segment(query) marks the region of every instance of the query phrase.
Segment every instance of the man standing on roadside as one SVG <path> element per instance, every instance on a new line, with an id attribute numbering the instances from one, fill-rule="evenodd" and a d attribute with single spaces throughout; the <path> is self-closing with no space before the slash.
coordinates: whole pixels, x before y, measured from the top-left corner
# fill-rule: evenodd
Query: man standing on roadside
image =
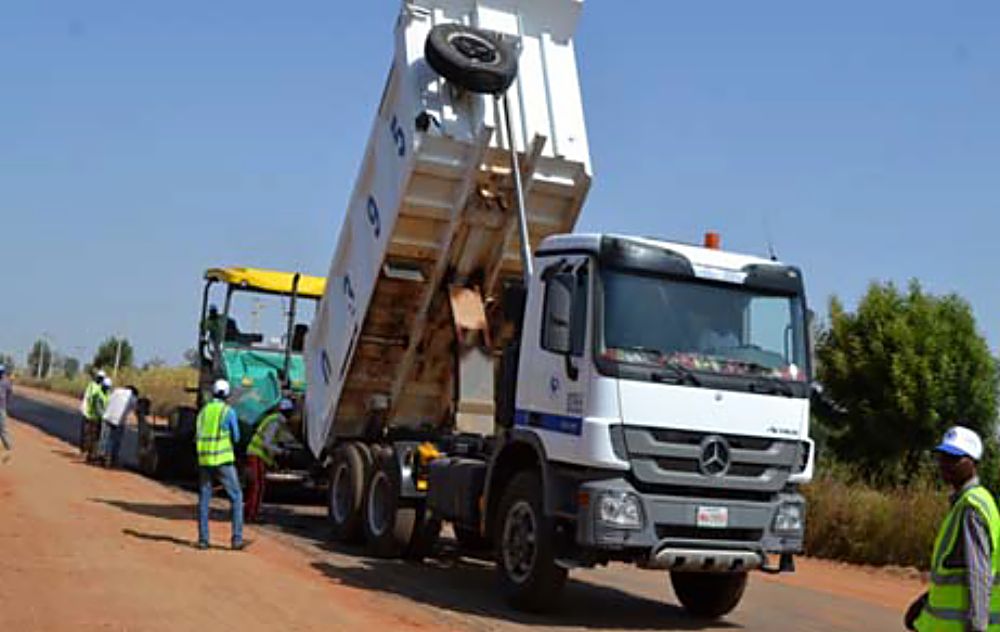
<path id="1" fill-rule="evenodd" d="M 105 467 L 119 466 L 120 462 L 119 456 L 123 436 L 128 416 L 135 412 L 138 395 L 138 390 L 133 385 L 125 388 L 116 388 L 110 394 L 107 407 L 102 418 L 102 423 L 100 439 L 100 454 Z"/>
<path id="2" fill-rule="evenodd" d="M 942 478 L 954 491 L 951 497 L 951 507 L 939 531 L 933 549 L 929 590 L 910 606 L 905 618 L 906 629 L 922 632 L 983 632 L 996 629 L 1000 623 L 1000 587 L 995 586 L 995 579 L 1000 571 L 1000 513 L 990 492 L 980 484 L 976 464 L 982 458 L 983 448 L 981 438 L 969 428 L 957 426 L 948 430 L 935 450 Z"/>
<path id="3" fill-rule="evenodd" d="M 81 453 L 85 455 L 87 451 L 88 427 L 91 416 L 90 407 L 91 399 L 95 391 L 99 390 L 106 376 L 104 370 L 98 370 L 92 380 L 88 381 L 81 399 L 80 408 L 81 418 L 79 440 L 79 446 Z"/>
<path id="4" fill-rule="evenodd" d="M 8 433 L 6 423 L 8 406 L 13 394 L 13 389 L 11 380 L 6 374 L 6 366 L 0 363 L 0 442 L 4 446 L 5 452 L 2 460 L 5 464 L 10 458 L 10 453 L 13 447 L 12 442 Z"/>
<path id="5" fill-rule="evenodd" d="M 102 419 L 107 408 L 112 382 L 110 378 L 105 377 L 97 388 L 93 389 L 88 401 L 86 425 L 84 438 L 85 448 L 85 458 L 88 463 L 98 462 L 100 458 L 100 438 Z"/>
<path id="6" fill-rule="evenodd" d="M 247 449 L 247 462 L 249 474 L 248 489 L 249 498 L 247 503 L 246 520 L 257 523 L 265 489 L 267 470 L 276 467 L 276 457 L 285 452 L 278 443 L 291 435 L 287 427 L 287 415 L 291 414 L 295 407 L 293 401 L 283 397 L 279 402 L 277 409 L 265 415 L 256 428 Z"/>
<path id="7" fill-rule="evenodd" d="M 234 550 L 244 549 L 242 533 L 243 523 L 243 504 L 242 491 L 235 467 L 234 445 L 239 442 L 239 427 L 236 413 L 226 402 L 230 394 L 230 385 L 225 379 L 218 379 L 213 386 L 213 400 L 202 407 L 196 420 L 196 444 L 199 472 L 198 539 L 198 549 L 209 549 L 209 515 L 213 479 L 219 479 L 231 501 L 232 524 L 231 545 Z"/>

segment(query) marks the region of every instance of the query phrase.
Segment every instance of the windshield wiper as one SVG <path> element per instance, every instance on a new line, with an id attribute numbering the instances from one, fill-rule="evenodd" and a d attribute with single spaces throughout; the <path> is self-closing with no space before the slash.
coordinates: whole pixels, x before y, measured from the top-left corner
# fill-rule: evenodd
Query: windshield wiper
<path id="1" fill-rule="evenodd" d="M 786 382 L 780 378 L 769 374 L 759 374 L 751 376 L 750 391 L 764 394 L 775 394 L 790 397 L 794 397 L 794 392 L 791 386 Z M 770 373 L 774 368 L 755 362 L 751 361 L 736 360 L 737 363 L 751 370 Z"/>
<path id="2" fill-rule="evenodd" d="M 689 384 L 696 386 L 701 386 L 701 380 L 695 375 L 693 371 L 676 362 L 671 361 L 655 366 L 650 365 L 651 372 L 650 376 L 653 381 L 680 385 Z M 643 354 L 654 358 L 657 363 L 663 362 L 666 354 L 658 349 L 637 345 L 625 347 L 615 347 L 616 350 Z"/>
<path id="3" fill-rule="evenodd" d="M 750 386 L 751 391 L 763 394 L 776 394 L 788 397 L 794 397 L 794 392 L 790 385 L 779 378 L 771 376 L 753 376 Z"/>
<path id="4" fill-rule="evenodd" d="M 671 362 L 662 367 L 666 371 L 653 371 L 651 375 L 653 380 L 657 382 L 666 382 L 681 385 L 689 384 L 700 387 L 702 384 L 700 379 L 695 375 L 693 371 L 676 362 Z"/>

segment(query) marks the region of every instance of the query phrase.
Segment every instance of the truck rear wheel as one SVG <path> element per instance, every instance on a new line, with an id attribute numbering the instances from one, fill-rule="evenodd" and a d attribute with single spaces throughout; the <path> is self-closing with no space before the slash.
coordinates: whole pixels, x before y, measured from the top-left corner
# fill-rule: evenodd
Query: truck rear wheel
<path id="1" fill-rule="evenodd" d="M 404 554 L 411 542 L 417 524 L 415 508 L 405 508 L 400 506 L 400 475 L 398 466 L 391 449 L 374 454 L 374 467 L 366 490 L 362 523 L 367 551 L 375 557 L 387 558 L 398 557 Z"/>
<path id="2" fill-rule="evenodd" d="M 338 447 L 334 452 L 330 470 L 328 497 L 328 517 L 334 540 L 349 542 L 359 541 L 362 533 L 363 506 L 367 484 L 372 470 L 371 455 L 366 446 L 356 443 L 348 443 Z"/>
<path id="3" fill-rule="evenodd" d="M 731 612 L 739 603 L 744 593 L 748 578 L 747 573 L 704 573 L 675 571 L 670 574 L 672 586 L 677 597 L 686 611 L 697 617 L 712 619 L 721 617 Z"/>
<path id="4" fill-rule="evenodd" d="M 137 452 L 137 458 L 139 469 L 145 476 L 155 479 L 160 477 L 160 458 L 154 438 L 150 437 L 146 440 L 140 439 L 140 446 Z"/>
<path id="5" fill-rule="evenodd" d="M 438 541 L 442 527 L 440 519 L 433 517 L 422 504 L 414 508 L 406 508 L 397 510 L 397 531 L 402 535 L 410 531 L 410 538 L 403 553 L 404 557 L 411 560 L 418 561 L 430 555 Z"/>
<path id="6" fill-rule="evenodd" d="M 538 612 L 551 608 L 554 604 L 567 579 L 567 571 L 556 564 L 555 557 L 554 535 L 555 531 L 553 521 L 544 514 L 541 479 L 535 472 L 522 472 L 514 477 L 503 494 L 497 515 L 500 522 L 496 533 L 497 543 L 497 571 L 502 590 L 510 604 L 517 609 L 533 612 Z"/>

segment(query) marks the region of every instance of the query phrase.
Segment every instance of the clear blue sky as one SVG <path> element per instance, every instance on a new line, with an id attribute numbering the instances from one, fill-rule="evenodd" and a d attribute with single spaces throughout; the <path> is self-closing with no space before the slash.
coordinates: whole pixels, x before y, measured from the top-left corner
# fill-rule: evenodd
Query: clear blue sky
<path id="1" fill-rule="evenodd" d="M 201 270 L 221 262 L 326 272 L 391 56 L 396 0 L 271 2 L 262 0 L 145 2 L 4 0 L 0 9 L 0 351 L 22 354 L 40 333 L 49 333 L 58 349 L 88 359 L 98 339 L 120 329 L 134 341 L 140 361 L 157 355 L 176 363 L 195 338 Z M 632 0 L 589 0 L 577 42 L 596 180 L 578 228 L 697 240 L 706 229 L 720 230 L 728 249 L 762 253 L 769 232 L 782 258 L 803 266 L 812 302 L 822 309 L 833 292 L 852 304 L 871 280 L 920 278 L 932 292 L 958 292 L 971 302 L 995 352 L 1000 341 L 1000 40 L 1000 4 L 992 0 L 807 3 Z"/>

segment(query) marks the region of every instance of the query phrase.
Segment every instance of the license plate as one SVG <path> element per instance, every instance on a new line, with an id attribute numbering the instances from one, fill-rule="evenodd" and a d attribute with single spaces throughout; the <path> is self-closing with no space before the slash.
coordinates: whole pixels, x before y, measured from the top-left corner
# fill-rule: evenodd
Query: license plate
<path id="1" fill-rule="evenodd" d="M 728 525 L 728 508 L 724 507 L 712 507 L 700 506 L 697 510 L 697 514 L 696 523 L 698 527 L 713 528 L 726 528 Z"/>

